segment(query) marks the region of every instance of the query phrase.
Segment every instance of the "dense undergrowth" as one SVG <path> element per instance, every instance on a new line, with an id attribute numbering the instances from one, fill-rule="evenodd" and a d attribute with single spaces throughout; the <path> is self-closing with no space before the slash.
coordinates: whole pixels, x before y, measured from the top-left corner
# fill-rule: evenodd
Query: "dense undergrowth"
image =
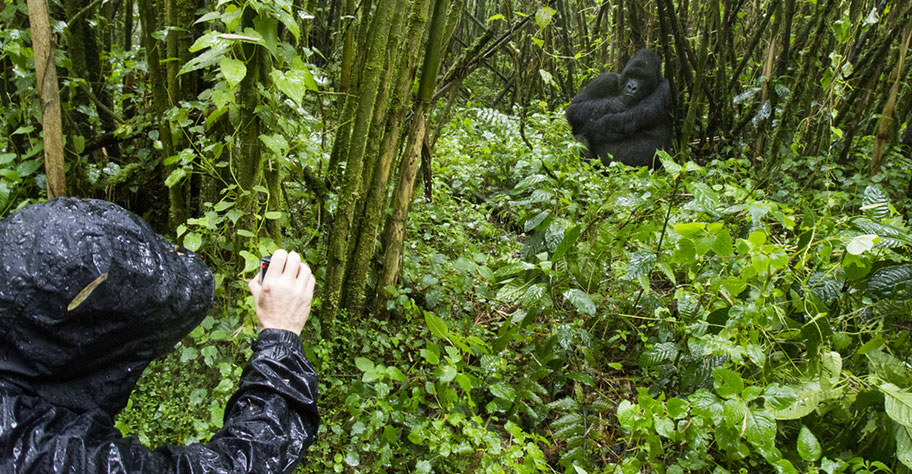
<path id="1" fill-rule="evenodd" d="M 410 217 L 402 283 L 386 306 L 390 320 L 351 315 L 330 326 L 320 320 L 319 305 L 302 338 L 321 377 L 321 432 L 303 464 L 302 472 L 784 472 L 906 472 L 912 464 L 912 405 L 910 361 L 910 314 L 912 310 L 912 234 L 906 221 L 912 202 L 904 191 L 909 179 L 910 160 L 895 152 L 878 182 L 860 178 L 864 173 L 821 157 L 794 158 L 770 180 L 758 181 L 749 161 L 732 154 L 704 164 L 666 162 L 661 172 L 583 163 L 559 113 L 533 113 L 521 134 L 518 118 L 490 110 L 469 108 L 450 121 L 435 148 L 432 199 L 418 197 Z M 248 353 L 254 330 L 249 299 L 233 276 L 220 275 L 219 308 L 170 355 L 147 370 L 117 426 L 151 444 L 203 440 L 220 427 L 222 411 Z M 299 222 L 308 222 L 314 211 L 301 205 Z M 286 246 L 307 245 L 303 237 L 290 235 Z M 259 251 L 267 254 L 275 245 L 264 240 Z"/>

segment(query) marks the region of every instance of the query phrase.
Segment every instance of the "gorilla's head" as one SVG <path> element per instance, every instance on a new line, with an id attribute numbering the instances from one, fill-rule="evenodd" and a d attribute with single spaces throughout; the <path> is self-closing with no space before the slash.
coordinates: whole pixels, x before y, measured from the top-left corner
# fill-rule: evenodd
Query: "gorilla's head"
<path id="1" fill-rule="evenodd" d="M 621 94 L 628 105 L 636 104 L 653 92 L 661 80 L 660 65 L 660 60 L 657 54 L 651 50 L 641 49 L 628 61 L 622 72 L 620 81 Z"/>

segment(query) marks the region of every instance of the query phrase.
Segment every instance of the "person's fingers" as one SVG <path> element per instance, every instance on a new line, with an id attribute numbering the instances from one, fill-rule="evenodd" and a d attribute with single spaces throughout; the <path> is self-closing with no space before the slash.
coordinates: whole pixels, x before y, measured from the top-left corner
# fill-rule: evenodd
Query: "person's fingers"
<path id="1" fill-rule="evenodd" d="M 259 280 L 259 274 L 252 279 L 248 281 L 248 286 L 251 293 L 255 298 L 258 294 L 261 286 Z"/>
<path id="2" fill-rule="evenodd" d="M 304 312 L 305 320 L 308 316 L 312 306 L 312 298 L 314 293 L 315 287 L 315 280 L 312 276 L 306 279 L 304 294 L 305 302 Z"/>
<path id="3" fill-rule="evenodd" d="M 283 249 L 279 249 L 274 253 L 272 257 L 264 279 L 277 277 L 281 275 L 288 259 L 288 252 Z"/>
<path id="4" fill-rule="evenodd" d="M 291 251 L 288 255 L 283 272 L 283 275 L 288 275 L 292 278 L 297 278 L 300 267 L 302 263 L 301 256 L 297 252 Z"/>
<path id="5" fill-rule="evenodd" d="M 307 301 L 310 302 L 313 296 L 315 288 L 315 279 L 312 275 L 308 275 L 310 276 L 306 279 L 304 295 Z M 308 302 L 308 307 L 309 309 L 310 304 Z"/>

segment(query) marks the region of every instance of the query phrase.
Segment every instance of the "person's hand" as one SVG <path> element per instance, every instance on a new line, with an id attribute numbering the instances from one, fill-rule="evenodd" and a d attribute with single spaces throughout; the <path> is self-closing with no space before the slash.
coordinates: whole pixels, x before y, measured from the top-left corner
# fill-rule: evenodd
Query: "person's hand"
<path id="1" fill-rule="evenodd" d="M 256 315 L 262 329 L 272 328 L 289 330 L 296 334 L 300 333 L 308 318 L 311 307 L 315 284 L 315 280 L 308 266 L 302 262 L 301 256 L 295 252 L 289 253 L 281 249 L 274 253 L 261 283 L 258 273 L 248 284 L 256 304 Z"/>

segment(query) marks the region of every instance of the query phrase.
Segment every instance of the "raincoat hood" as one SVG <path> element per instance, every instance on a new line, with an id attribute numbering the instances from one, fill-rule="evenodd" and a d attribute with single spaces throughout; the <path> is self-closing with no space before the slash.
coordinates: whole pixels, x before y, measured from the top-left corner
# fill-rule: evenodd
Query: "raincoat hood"
<path id="1" fill-rule="evenodd" d="M 114 204 L 98 200 L 60 198 L 26 207 L 0 222 L 0 383 L 11 383 L 32 394 L 79 413 L 100 408 L 113 417 L 124 407 L 140 373 L 151 361 L 167 352 L 205 317 L 212 303 L 214 284 L 211 272 L 198 256 L 165 240 L 139 217 Z"/>

